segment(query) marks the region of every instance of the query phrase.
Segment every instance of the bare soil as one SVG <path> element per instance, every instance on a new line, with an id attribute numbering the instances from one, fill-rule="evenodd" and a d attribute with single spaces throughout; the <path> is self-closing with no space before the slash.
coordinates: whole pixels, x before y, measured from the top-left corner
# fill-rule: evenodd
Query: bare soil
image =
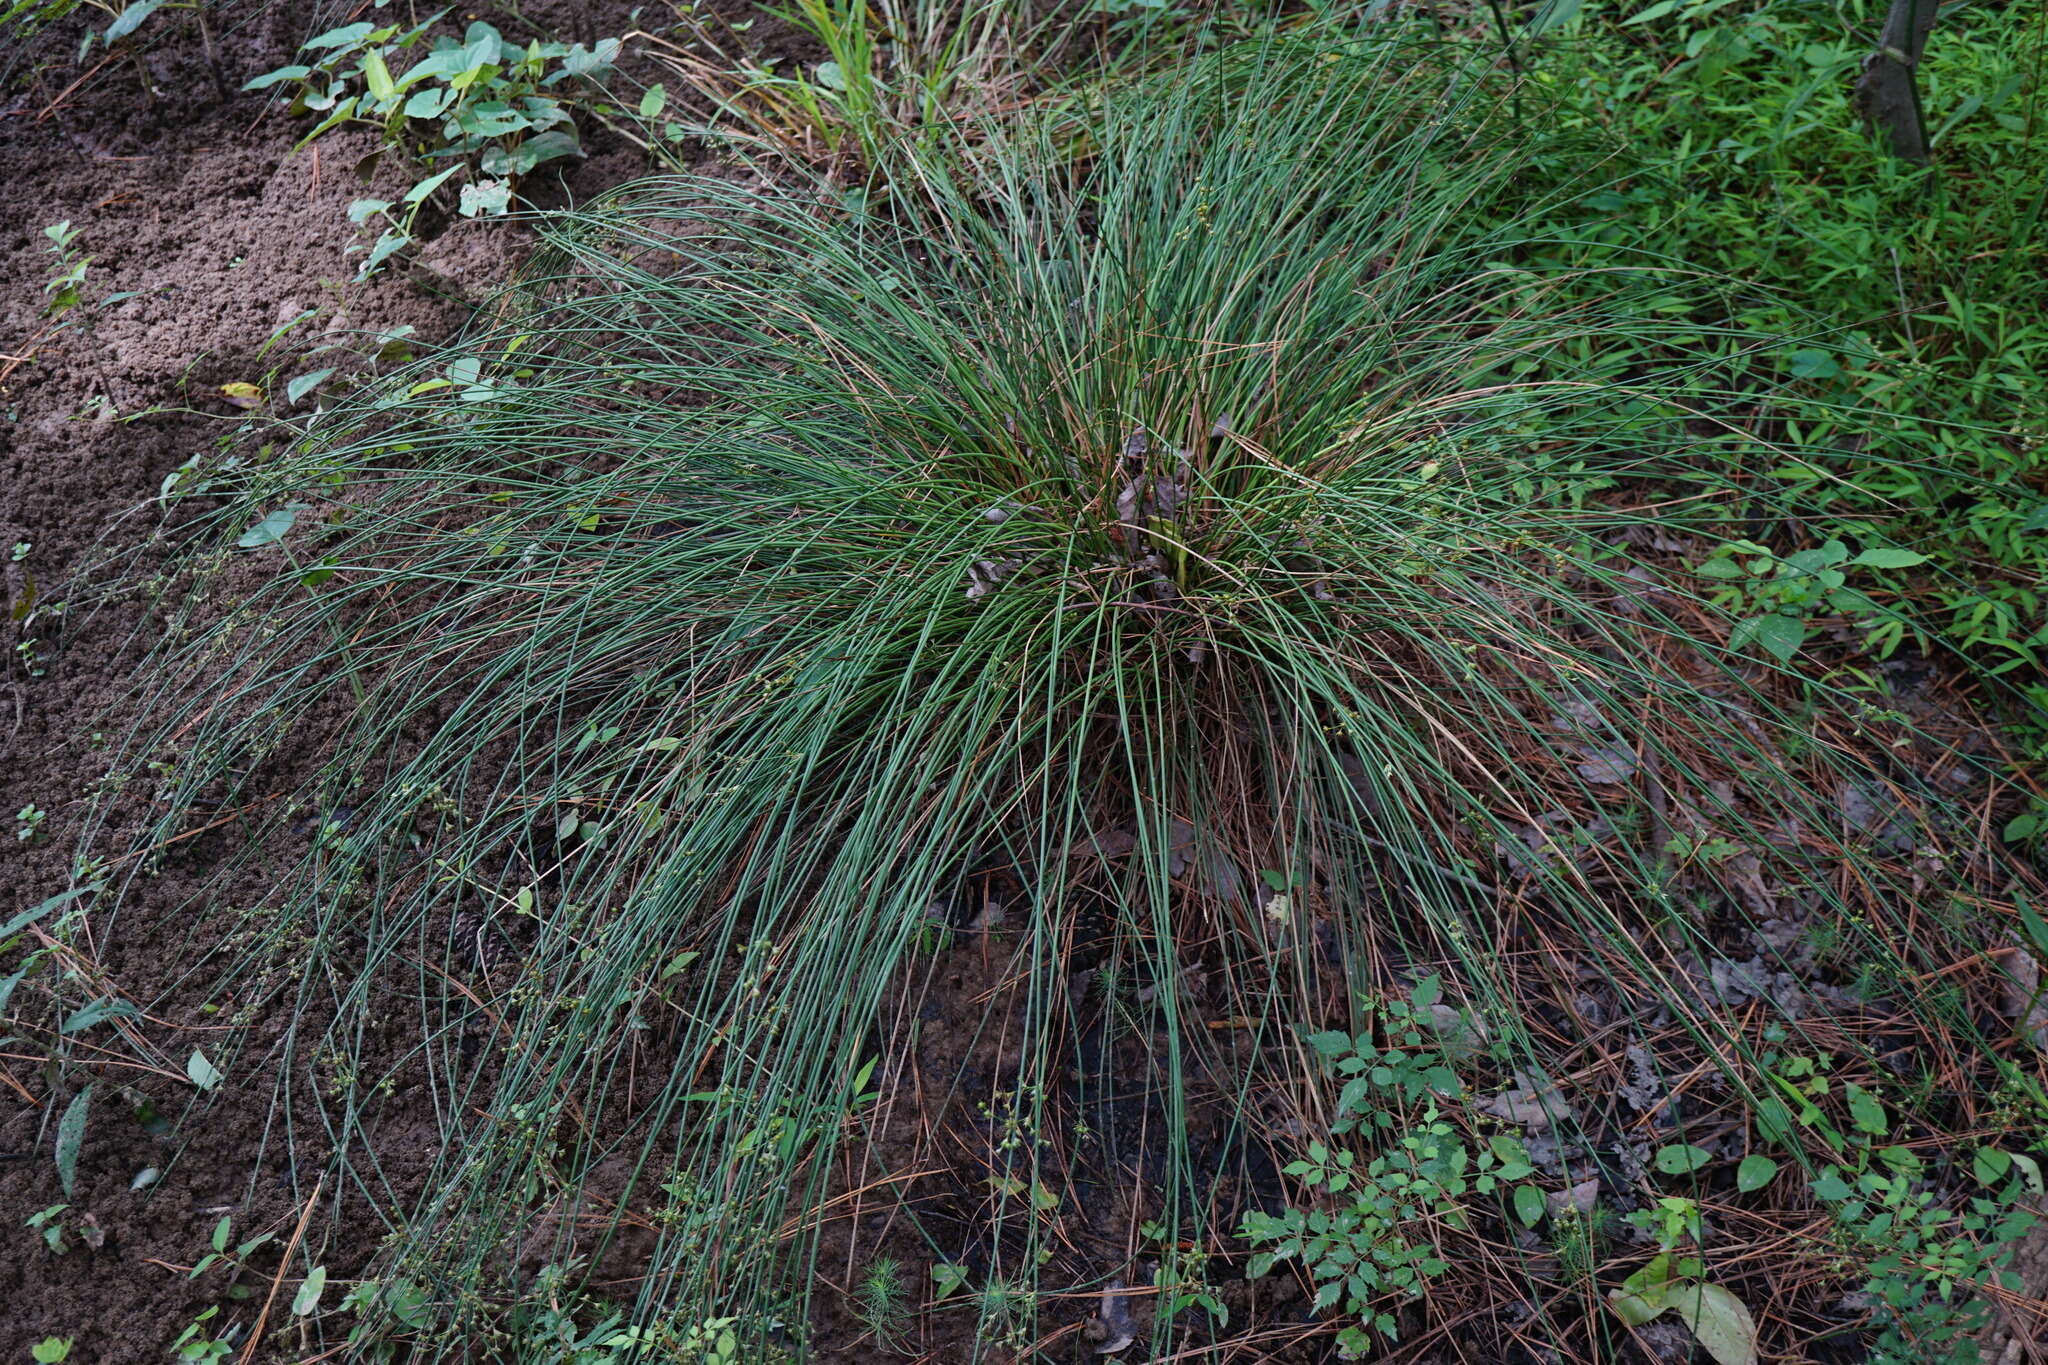
<path id="1" fill-rule="evenodd" d="M 141 63 L 111 62 L 75 84 L 76 25 L 42 34 L 0 102 L 0 545 L 9 603 L 53 603 L 86 587 L 106 555 L 146 567 L 155 553 L 163 481 L 188 459 L 233 439 L 243 416 L 221 386 L 348 362 L 364 338 L 409 325 L 423 343 L 455 333 L 481 294 L 513 273 L 530 240 L 516 225 L 455 222 L 423 250 L 421 264 L 351 285 L 365 240 L 345 217 L 352 200 L 404 191 L 403 167 L 381 164 L 366 183 L 354 167 L 375 146 L 366 134 L 339 134 L 294 153 L 302 129 L 262 94 L 221 94 L 195 25 L 169 9 L 155 19 Z M 238 1237 L 288 1228 L 301 1204 L 268 1121 L 270 1086 L 260 1077 L 181 1126 L 175 1176 L 144 1192 L 129 1188 L 143 1168 L 170 1165 L 165 1125 L 142 1105 L 179 1115 L 191 1090 L 163 1077 L 104 1068 L 68 1202 L 50 1159 L 58 1096 L 18 1047 L 0 1051 L 0 1360 L 21 1361 L 44 1336 L 75 1336 L 72 1362 L 159 1360 L 184 1325 L 219 1298 L 218 1287 L 187 1278 L 223 1212 L 233 1212 Z M 37 618 L 29 652 L 19 623 L 10 621 L 0 679 L 0 807 L 45 813 L 32 839 L 0 838 L 0 918 L 63 890 L 107 747 L 149 703 L 133 675 L 158 626 L 150 604 L 131 595 Z M 161 872 L 93 949 L 107 987 L 131 1001 L 159 1000 L 189 963 L 191 924 L 178 913 L 223 847 L 203 838 L 167 855 Z M 221 82 L 229 90 L 286 62 L 306 37 L 346 18 L 331 4 L 239 6 L 216 38 Z M 89 263 L 83 305 L 52 325 L 42 285 L 59 270 L 43 227 L 68 220 Z M 639 153 L 596 138 L 553 195 L 583 197 L 646 170 Z M 569 38 L 626 31 L 628 4 L 553 5 Z M 64 1201 L 75 1233 L 65 1255 L 50 1254 L 25 1219 Z M 336 1270 L 368 1260 L 382 1228 L 365 1218 L 330 1247 Z M 203 1024 L 178 1019 L 167 1036 L 203 1045 Z M 311 309 L 316 311 L 263 353 L 275 331 Z M 527 36 L 521 24 L 491 13 L 509 35 Z M 234 1303 L 215 1329 L 254 1307 Z"/>

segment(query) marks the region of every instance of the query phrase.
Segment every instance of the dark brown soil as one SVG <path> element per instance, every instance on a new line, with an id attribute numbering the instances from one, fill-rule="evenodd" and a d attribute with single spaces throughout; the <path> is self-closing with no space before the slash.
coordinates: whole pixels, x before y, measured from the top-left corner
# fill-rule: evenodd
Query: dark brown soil
<path id="1" fill-rule="evenodd" d="M 508 276 L 527 246 L 522 228 L 460 223 L 422 251 L 422 266 L 351 285 L 363 240 L 345 217 L 351 200 L 403 191 L 402 169 L 383 165 L 367 184 L 351 168 L 373 145 L 365 135 L 336 135 L 294 154 L 302 129 L 257 93 L 220 97 L 195 26 L 168 9 L 152 23 L 147 96 L 135 65 L 113 62 L 73 88 L 79 27 L 47 32 L 15 67 L 16 85 L 0 94 L 0 513 L 8 605 L 58 602 L 102 552 L 151 555 L 162 481 L 190 457 L 234 439 L 243 416 L 220 387 L 349 363 L 365 337 L 407 325 L 429 342 L 460 328 L 476 294 Z M 182 1131 L 175 1167 L 167 1143 L 132 1116 L 146 1099 L 177 1116 L 192 1090 L 167 1078 L 87 1064 L 55 1088 L 18 1041 L 0 1052 L 0 1359 L 18 1361 L 45 1336 L 75 1336 L 74 1363 L 159 1360 L 186 1323 L 223 1297 L 219 1282 L 188 1279 L 222 1213 L 233 1213 L 236 1238 L 289 1230 L 302 1198 L 266 1133 L 270 1081 L 250 1077 Z M 144 603 L 117 600 L 9 624 L 0 679 L 0 920 L 64 890 L 106 748 L 149 704 L 130 687 L 154 625 Z M 107 989 L 134 1001 L 156 1001 L 184 967 L 189 923 L 176 914 L 217 849 L 201 842 L 176 852 L 92 950 Z M 335 5 L 288 3 L 234 8 L 217 45 L 226 89 L 285 63 L 304 38 L 339 19 Z M 43 227 L 68 220 L 89 263 L 83 306 L 51 325 L 43 283 L 59 271 Z M 97 1082 L 74 1192 L 66 1201 L 51 1157 L 57 1113 L 87 1078 Z M 556 194 L 587 195 L 645 170 L 639 154 L 598 140 Z M 629 4 L 557 5 L 569 39 L 626 31 Z M 174 1068 L 206 1039 L 198 1019 L 147 1024 Z M 365 1218 L 326 1249 L 337 1270 L 366 1260 L 383 1228 Z M 68 1201 L 68 1251 L 53 1255 L 25 1219 Z M 257 1281 L 253 1301 L 228 1301 L 212 1329 L 251 1319 L 269 1285 Z M 16 839 L 16 812 L 32 806 L 44 814 L 31 839 Z M 139 1172 L 154 1165 L 172 1173 L 146 1194 L 129 1189 Z M 315 309 L 264 355 L 274 330 Z M 510 35 L 522 26 L 493 13 Z"/>

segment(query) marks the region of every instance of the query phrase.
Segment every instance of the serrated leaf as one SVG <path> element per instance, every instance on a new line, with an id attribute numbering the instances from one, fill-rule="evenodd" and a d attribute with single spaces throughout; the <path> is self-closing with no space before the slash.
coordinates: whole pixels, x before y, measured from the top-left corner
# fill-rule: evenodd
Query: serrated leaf
<path id="1" fill-rule="evenodd" d="M 210 1091 L 216 1088 L 222 1083 L 224 1076 L 204 1055 L 200 1049 L 195 1047 L 186 1065 L 186 1074 L 201 1091 Z"/>
<path id="2" fill-rule="evenodd" d="M 74 1197 L 77 1161 L 86 1132 L 94 1083 L 88 1083 L 68 1105 L 59 1121 L 56 1133 L 54 1159 L 62 1190 L 67 1199 Z"/>
<path id="3" fill-rule="evenodd" d="M 1326 1058 L 1334 1058 L 1352 1049 L 1352 1036 L 1340 1031 L 1327 1031 L 1310 1035 L 1306 1040 L 1317 1053 Z"/>
<path id="4" fill-rule="evenodd" d="M 1736 1181 L 1738 1190 L 1745 1193 L 1757 1191 L 1772 1182 L 1778 1172 L 1778 1163 L 1771 1158 L 1757 1153 L 1744 1158 L 1737 1168 Z"/>

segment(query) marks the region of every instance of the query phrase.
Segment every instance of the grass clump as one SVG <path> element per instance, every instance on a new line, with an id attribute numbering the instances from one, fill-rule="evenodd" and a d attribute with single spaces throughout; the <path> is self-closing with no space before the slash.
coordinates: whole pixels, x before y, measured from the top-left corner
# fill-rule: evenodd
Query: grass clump
<path id="1" fill-rule="evenodd" d="M 1730 959 L 1785 952 L 1765 921 L 1827 925 L 1951 1069 L 1944 1095 L 1999 1063 L 1976 1047 L 1963 976 L 1918 1014 L 1910 985 L 1960 951 L 1912 911 L 1916 863 L 1842 820 L 1841 790 L 1897 792 L 1925 856 L 1966 862 L 1911 770 L 1871 757 L 1870 730 L 1920 741 L 1787 663 L 1735 656 L 1683 553 L 1747 495 L 1729 473 L 1796 449 L 1783 418 L 1733 390 L 1700 325 L 1636 312 L 1631 272 L 1575 297 L 1511 262 L 1523 145 L 1490 67 L 1390 22 L 1230 51 L 1056 119 L 975 129 L 970 159 L 911 152 L 885 197 L 801 185 L 658 179 L 548 223 L 544 262 L 464 350 L 336 412 L 221 515 L 231 535 L 286 499 L 302 503 L 278 573 L 165 666 L 182 675 L 131 752 L 167 774 L 159 840 L 260 793 L 318 719 L 346 713 L 265 838 L 311 824 L 301 858 L 264 846 L 263 951 L 194 967 L 213 990 L 300 1020 L 277 1042 L 285 1130 L 332 1161 L 348 1208 L 392 1210 L 390 1331 L 483 1353 L 524 1258 L 599 1271 L 630 1256 L 633 1342 L 685 1352 L 714 1334 L 750 1360 L 805 1347 L 822 1230 L 858 1193 L 894 1188 L 921 1258 L 971 1267 L 986 1338 L 1039 1339 L 1042 1281 L 1100 1285 L 1119 1269 L 1062 1235 L 1090 1166 L 1144 1171 L 1122 1194 L 1167 1244 L 1241 1257 L 1243 1214 L 1317 1196 L 1274 1172 L 1349 1110 L 1301 1030 L 1378 1028 L 1372 997 L 1443 1007 L 1470 1079 L 1405 1095 L 1413 1136 L 1544 1120 L 1591 1149 L 1613 1138 L 1556 1086 L 1584 1070 L 1587 1013 L 1655 1019 L 1655 1044 L 1720 1077 L 1727 1104 L 1756 1096 L 1763 1020 L 1800 1011 L 1716 983 Z M 963 954 L 995 963 L 988 1043 L 959 1043 L 925 1098 L 916 1004 Z M 1500 1272 L 1395 1308 L 1362 1291 L 1347 1311 L 1412 1340 L 1530 1295 L 1528 1276 Z M 1507 1186 L 1414 1227 L 1416 1256 L 1507 1269 Z M 408 1175 L 378 1119 L 397 1088 L 433 1094 L 439 1142 Z M 1559 1341 L 1604 1340 L 1614 1323 L 1569 1297 L 1535 1305 Z M 1090 1073 L 1116 1048 L 1142 1100 L 1091 1100 Z M 1218 1306 L 1149 1325 L 1160 1343 L 1244 1322 Z M 1617 376 L 1574 357 L 1638 342 L 1660 361 Z M 1000 1117 L 956 1125 L 950 1094 Z M 1872 1043 L 1852 1028 L 1830 1045 L 1867 1060 Z M 1443 1207 L 1467 1189 L 1431 1166 Z"/>

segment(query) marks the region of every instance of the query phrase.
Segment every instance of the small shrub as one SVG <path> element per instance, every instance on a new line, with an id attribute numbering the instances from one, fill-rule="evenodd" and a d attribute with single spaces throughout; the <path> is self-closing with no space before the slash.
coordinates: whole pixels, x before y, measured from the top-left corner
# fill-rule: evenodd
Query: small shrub
<path id="1" fill-rule="evenodd" d="M 376 128 L 390 151 L 428 167 L 448 163 L 421 178 L 396 201 L 358 200 L 349 211 L 358 226 L 375 219 L 385 224 L 356 276 L 365 279 L 411 240 L 419 212 L 443 185 L 459 190 L 458 211 L 466 217 L 507 213 L 522 179 L 550 161 L 582 155 L 570 88 L 607 74 L 621 47 L 618 39 L 605 39 L 593 48 L 550 42 L 512 43 L 485 21 L 472 21 L 461 40 L 447 35 L 429 37 L 435 19 L 406 29 L 363 20 L 317 35 L 301 49 L 310 60 L 271 71 L 248 82 L 246 90 L 288 83 L 295 91 L 290 107 L 293 116 L 321 116 L 300 146 L 335 128 L 353 124 Z M 425 43 L 424 56 L 409 59 Z"/>

